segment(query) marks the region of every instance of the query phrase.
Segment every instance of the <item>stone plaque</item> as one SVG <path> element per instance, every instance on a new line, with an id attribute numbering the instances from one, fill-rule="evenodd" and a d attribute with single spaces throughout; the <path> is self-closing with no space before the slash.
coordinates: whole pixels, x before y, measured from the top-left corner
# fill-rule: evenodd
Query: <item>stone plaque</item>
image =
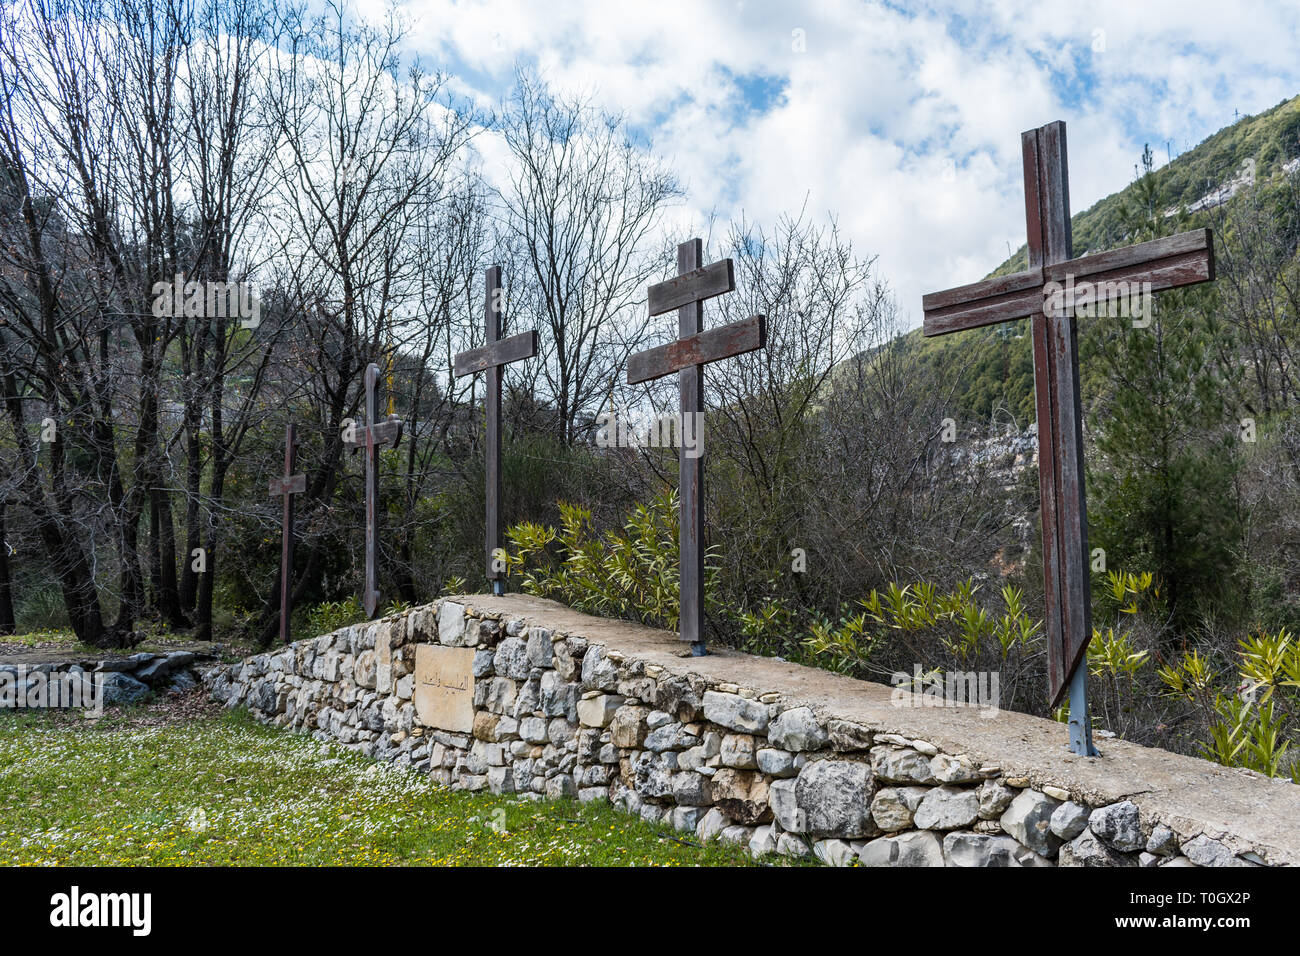
<path id="1" fill-rule="evenodd" d="M 474 685 L 472 665 L 475 652 L 474 648 L 456 648 L 430 644 L 421 644 L 416 646 L 414 702 L 418 719 L 422 725 L 460 733 L 470 733 L 473 727 L 474 711 L 473 703 Z"/>
<path id="2" fill-rule="evenodd" d="M 391 625 L 387 623 L 376 624 L 375 664 L 376 676 L 375 688 L 379 694 L 389 694 L 392 690 Z"/>

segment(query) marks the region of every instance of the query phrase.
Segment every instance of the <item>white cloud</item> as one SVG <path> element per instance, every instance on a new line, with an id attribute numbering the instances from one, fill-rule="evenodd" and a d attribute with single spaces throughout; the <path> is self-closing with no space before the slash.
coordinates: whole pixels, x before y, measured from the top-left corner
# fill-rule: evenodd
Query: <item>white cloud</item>
<path id="1" fill-rule="evenodd" d="M 1245 3 L 1108 0 L 1091 4 L 1030 2 L 896 4 L 823 0 L 792 10 L 780 3 L 698 3 L 652 0 L 623 4 L 586 0 L 566 3 L 413 1 L 403 9 L 413 26 L 407 45 L 431 64 L 459 74 L 459 83 L 481 103 L 494 101 L 509 83 L 517 58 L 536 64 L 556 86 L 592 91 L 598 102 L 646 128 L 690 188 L 687 216 L 702 225 L 709 210 L 768 223 L 783 211 L 833 212 L 862 255 L 875 255 L 913 322 L 919 320 L 921 293 L 979 278 L 1024 241 L 1019 132 L 1060 117 L 1069 123 L 1072 204 L 1076 212 L 1127 184 L 1145 141 L 1163 161 L 1166 141 L 1183 150 L 1233 120 L 1233 110 L 1256 113 L 1300 91 L 1300 68 L 1295 59 L 1300 10 L 1289 4 Z M 783 95 L 760 111 L 746 110 L 738 79 L 759 74 L 781 78 Z M 791 48 L 794 30 L 804 30 L 806 52 Z"/>

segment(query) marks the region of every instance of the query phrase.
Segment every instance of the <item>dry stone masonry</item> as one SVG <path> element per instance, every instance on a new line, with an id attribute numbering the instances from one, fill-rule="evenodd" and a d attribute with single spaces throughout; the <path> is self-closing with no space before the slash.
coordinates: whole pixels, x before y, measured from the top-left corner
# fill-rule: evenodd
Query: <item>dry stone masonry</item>
<path id="1" fill-rule="evenodd" d="M 340 741 L 375 758 L 409 765 L 451 788 L 614 803 L 627 811 L 706 839 L 742 844 L 755 854 L 811 855 L 830 865 L 903 866 L 1241 866 L 1293 864 L 1299 856 L 1292 821 L 1300 818 L 1300 787 L 1113 740 L 1099 760 L 1069 755 L 1056 724 L 1022 715 L 896 707 L 886 687 L 726 650 L 705 658 L 685 658 L 674 634 L 579 614 L 552 602 L 519 595 L 447 599 L 382 620 L 365 623 L 203 672 L 214 697 L 274 724 Z"/>
<path id="2" fill-rule="evenodd" d="M 97 683 L 104 706 L 130 705 L 142 701 L 152 693 L 185 692 L 197 686 L 199 682 L 196 669 L 212 659 L 210 654 L 179 650 L 163 653 L 141 652 L 122 657 L 101 659 L 84 658 L 24 663 L 0 663 L 0 671 L 6 684 L 12 685 L 12 696 L 14 700 L 26 698 L 30 685 L 38 679 L 45 681 L 61 675 L 66 678 L 76 677 L 84 683 L 89 694 Z"/>

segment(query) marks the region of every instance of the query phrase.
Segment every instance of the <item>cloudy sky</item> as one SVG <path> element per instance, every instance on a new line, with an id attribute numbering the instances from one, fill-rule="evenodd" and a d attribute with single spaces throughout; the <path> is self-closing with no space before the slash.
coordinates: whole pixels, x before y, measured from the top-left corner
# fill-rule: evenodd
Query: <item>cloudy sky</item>
<path id="1" fill-rule="evenodd" d="M 1129 183 L 1145 142 L 1161 163 L 1233 121 L 1235 111 L 1254 114 L 1300 92 L 1300 3 L 1187 0 L 1106 0 L 1086 3 L 1045 0 L 933 3 L 822 0 L 814 3 L 561 0 L 415 0 L 397 4 L 411 26 L 407 44 L 425 65 L 454 73 L 458 92 L 491 109 L 507 92 L 517 61 L 536 67 L 555 86 L 586 91 L 600 104 L 626 115 L 674 165 L 689 191 L 686 206 L 676 212 L 677 228 L 704 224 L 710 212 L 767 223 L 804 205 L 816 216 L 834 215 L 861 255 L 878 255 L 879 269 L 895 288 L 909 325 L 920 321 L 920 294 L 982 277 L 1025 239 L 1018 133 L 1058 118 L 1069 126 L 1071 202 L 1076 213 Z M 380 0 L 361 0 L 362 14 L 378 13 Z"/>

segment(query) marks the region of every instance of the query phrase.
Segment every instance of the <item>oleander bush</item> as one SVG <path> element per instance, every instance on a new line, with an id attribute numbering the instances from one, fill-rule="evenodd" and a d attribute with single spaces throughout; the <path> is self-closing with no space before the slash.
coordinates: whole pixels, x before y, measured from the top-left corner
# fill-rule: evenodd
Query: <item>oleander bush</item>
<path id="1" fill-rule="evenodd" d="M 1300 702 L 1300 644 L 1286 629 L 1242 639 L 1235 661 L 1214 662 L 1197 646 L 1171 655 L 1160 584 L 1155 575 L 1110 571 L 1095 607 L 1098 622 L 1086 655 L 1095 728 L 1144 743 L 1160 743 L 1229 765 L 1300 779 L 1300 765 L 1291 749 Z M 752 608 L 719 601 L 719 568 L 708 562 L 706 600 L 711 637 L 756 654 L 780 654 L 803 663 L 920 692 L 939 675 L 953 672 L 998 674 L 999 706 L 1043 714 L 1044 624 L 1030 613 L 1020 588 L 1004 583 L 993 596 L 969 579 L 945 590 L 930 582 L 892 583 L 840 608 L 836 617 L 808 612 L 776 596 Z M 664 490 L 645 505 L 636 505 L 621 529 L 595 533 L 590 510 L 560 502 L 560 526 L 524 522 L 507 528 L 506 564 L 514 586 L 528 593 L 556 599 L 579 610 L 676 629 L 679 597 L 676 495 Z M 1068 707 L 1062 704 L 1051 716 L 1064 722 Z"/>

